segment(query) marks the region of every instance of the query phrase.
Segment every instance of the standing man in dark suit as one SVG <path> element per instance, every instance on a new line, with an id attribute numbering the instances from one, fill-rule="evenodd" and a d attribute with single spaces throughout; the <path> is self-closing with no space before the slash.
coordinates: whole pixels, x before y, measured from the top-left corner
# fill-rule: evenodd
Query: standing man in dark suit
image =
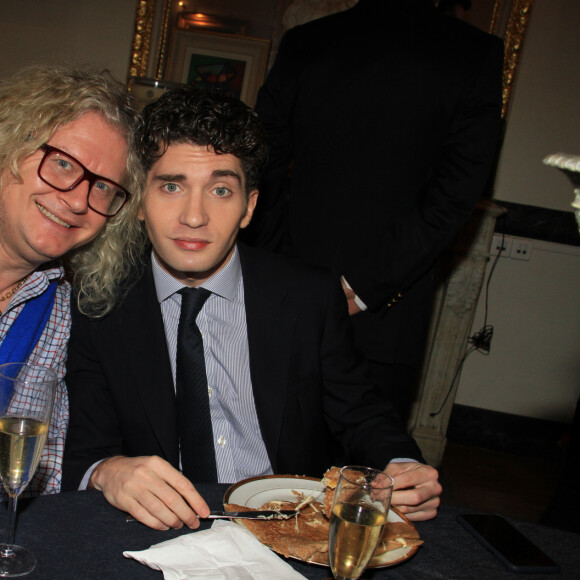
<path id="1" fill-rule="evenodd" d="M 434 267 L 438 257 L 470 215 L 486 186 L 499 138 L 501 106 L 502 41 L 439 12 L 431 0 L 361 0 L 353 8 L 293 28 L 283 37 L 275 63 L 259 94 L 256 110 L 270 138 L 271 154 L 263 182 L 260 202 L 251 226 L 242 236 L 253 244 L 288 252 L 306 262 L 330 267 L 341 275 L 359 348 L 369 357 L 374 380 L 406 416 L 422 358 L 434 284 Z"/>
<path id="2" fill-rule="evenodd" d="M 152 245 L 139 274 L 128 272 L 129 289 L 108 315 L 92 319 L 74 311 L 66 380 L 70 395 L 71 416 L 64 461 L 63 489 L 94 488 L 102 490 L 108 501 L 153 528 L 198 526 L 197 515 L 204 516 L 210 511 L 191 481 L 235 482 L 248 477 L 272 473 L 320 475 L 339 460 L 379 466 L 394 478 L 393 503 L 414 520 L 435 517 L 441 491 L 436 470 L 411 459 L 422 460 L 417 446 L 404 432 L 391 407 L 383 402 L 365 376 L 365 363 L 352 345 L 346 302 L 339 283 L 329 272 L 235 243 L 238 230 L 248 225 L 256 205 L 258 180 L 267 155 L 266 137 L 254 113 L 237 99 L 201 93 L 190 88 L 171 90 L 146 108 L 137 141 L 146 183 L 140 188 L 138 213 L 127 219 L 142 220 Z M 184 361 L 195 348 L 183 349 L 184 337 L 195 326 L 201 333 L 203 345 L 202 361 L 184 374 Z M 189 299 L 186 294 L 208 296 L 194 320 L 183 322 Z M 202 365 L 206 370 L 201 386 L 203 399 L 190 407 L 186 397 L 192 394 Z M 209 425 L 208 445 L 202 444 L 206 433 L 190 438 L 190 431 L 206 419 Z M 211 458 L 200 473 L 202 459 Z M 127 246 L 139 240 L 126 239 Z"/>

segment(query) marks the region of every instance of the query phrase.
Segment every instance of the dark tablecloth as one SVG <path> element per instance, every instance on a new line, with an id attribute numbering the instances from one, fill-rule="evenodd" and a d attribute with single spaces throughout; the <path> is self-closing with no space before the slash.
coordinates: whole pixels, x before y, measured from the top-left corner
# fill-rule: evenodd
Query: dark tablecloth
<path id="1" fill-rule="evenodd" d="M 186 530 L 155 531 L 135 522 L 126 523 L 124 514 L 109 505 L 100 492 L 88 491 L 46 496 L 20 502 L 15 542 L 32 551 L 37 556 L 37 568 L 28 578 L 45 580 L 162 579 L 162 574 L 122 555 L 124 550 L 140 550 L 190 531 Z M 441 579 L 450 580 L 491 578 L 496 579 L 513 579 L 519 576 L 510 572 L 456 522 L 456 515 L 467 510 L 443 505 L 436 519 L 416 524 L 424 543 L 415 556 L 401 564 L 388 568 L 365 573 L 364 578 L 370 580 L 412 579 L 417 580 Z M 550 578 L 580 579 L 580 535 L 524 522 L 514 522 L 519 529 L 558 563 L 563 571 L 556 575 L 525 574 L 525 579 Z M 228 485 L 198 485 L 199 490 L 213 509 L 221 508 L 223 495 Z M 328 568 L 288 560 L 295 569 L 311 580 L 322 580 L 331 576 Z M 1 510 L 0 542 L 6 536 L 7 514 Z M 203 522 L 201 529 L 207 529 L 212 522 Z"/>

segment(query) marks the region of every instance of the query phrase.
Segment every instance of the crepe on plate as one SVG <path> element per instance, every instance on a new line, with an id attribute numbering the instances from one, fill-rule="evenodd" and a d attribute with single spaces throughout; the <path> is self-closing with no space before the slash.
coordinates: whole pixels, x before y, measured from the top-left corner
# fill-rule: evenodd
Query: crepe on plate
<path id="1" fill-rule="evenodd" d="M 259 510 L 299 509 L 299 516 L 280 520 L 239 520 L 237 521 L 249 529 L 261 542 L 276 552 L 287 557 L 293 557 L 305 561 L 328 565 L 328 551 L 329 517 L 340 468 L 333 467 L 326 472 L 322 481 L 325 486 L 325 497 L 322 503 L 296 492 L 296 502 L 282 501 L 272 501 L 259 506 Z M 386 552 L 406 547 L 417 546 L 423 544 L 415 527 L 399 513 L 404 522 L 389 522 L 385 527 L 381 541 L 375 553 L 375 558 Z M 237 511 L 249 511 L 254 508 L 229 503 L 224 506 L 226 510 Z"/>

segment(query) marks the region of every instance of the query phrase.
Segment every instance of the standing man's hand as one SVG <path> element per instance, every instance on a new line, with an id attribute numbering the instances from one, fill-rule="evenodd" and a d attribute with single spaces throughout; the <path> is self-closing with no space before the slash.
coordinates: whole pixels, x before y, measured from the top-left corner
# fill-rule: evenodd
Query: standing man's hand
<path id="1" fill-rule="evenodd" d="M 355 301 L 356 295 L 354 291 L 348 286 L 344 278 L 345 277 L 341 277 L 341 282 L 346 298 L 347 298 L 349 315 L 352 316 L 361 312 L 361 308 L 357 305 Z"/>
<path id="2" fill-rule="evenodd" d="M 210 511 L 207 504 L 189 480 L 166 461 L 156 456 L 132 457 L 114 456 L 98 464 L 91 476 L 88 487 L 102 491 L 106 499 L 115 507 L 128 513 L 140 522 L 154 529 L 163 530 L 171 528 L 178 529 L 185 525 L 191 529 L 199 528 L 199 517 L 207 517 Z"/>

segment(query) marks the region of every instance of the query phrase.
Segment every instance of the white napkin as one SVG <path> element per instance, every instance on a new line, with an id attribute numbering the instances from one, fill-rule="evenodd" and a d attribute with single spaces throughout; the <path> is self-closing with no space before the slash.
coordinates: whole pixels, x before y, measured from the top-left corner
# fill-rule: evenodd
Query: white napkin
<path id="1" fill-rule="evenodd" d="M 274 577 L 278 580 L 297 580 L 305 578 L 268 548 L 259 542 L 250 531 L 232 522 L 216 520 L 211 529 L 184 535 L 158 544 L 142 551 L 125 551 L 123 556 L 133 558 L 153 569 L 162 571 L 166 580 L 183 580 L 193 578 L 203 578 L 207 580 L 270 580 Z"/>

